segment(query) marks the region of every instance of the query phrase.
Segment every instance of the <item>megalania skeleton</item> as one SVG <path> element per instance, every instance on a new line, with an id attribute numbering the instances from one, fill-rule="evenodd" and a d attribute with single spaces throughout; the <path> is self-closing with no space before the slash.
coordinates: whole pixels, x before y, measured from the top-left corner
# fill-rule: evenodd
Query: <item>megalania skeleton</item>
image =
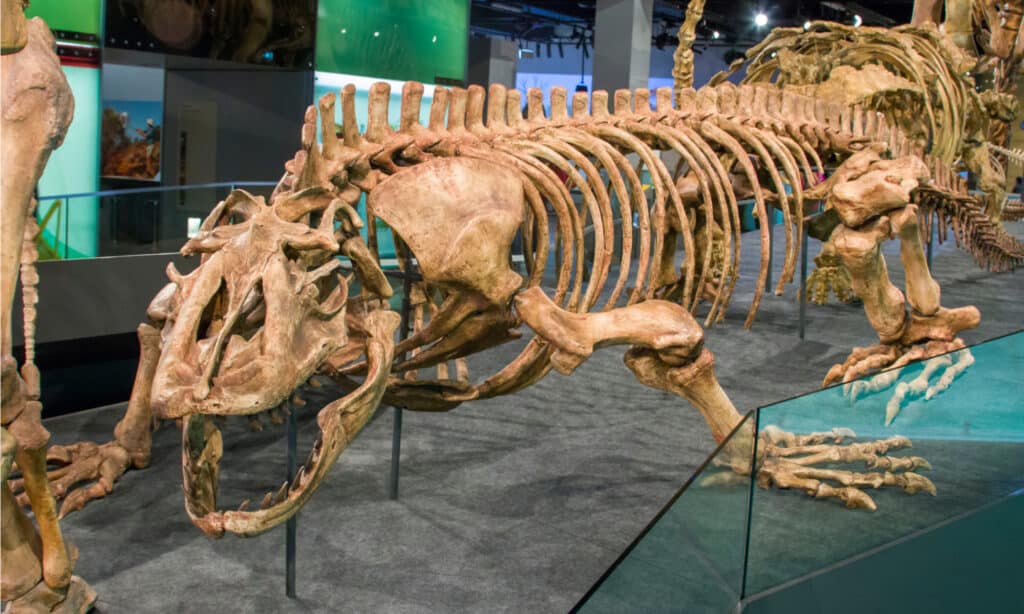
<path id="1" fill-rule="evenodd" d="M 627 345 L 625 364 L 642 383 L 685 397 L 702 413 L 716 441 L 724 440 L 742 419 L 718 383 L 695 313 L 703 310 L 705 326 L 723 319 L 737 281 L 742 243 L 737 201 L 752 197 L 760 224 L 760 271 L 746 323 L 750 327 L 767 284 L 768 215 L 777 208 L 784 218 L 784 259 L 776 293 L 792 279 L 805 225 L 827 240 L 879 337 L 880 345 L 858 349 L 826 376 L 825 384 L 963 348 L 956 334 L 980 321 L 974 307 L 944 308 L 921 247 L 922 212 L 935 213 L 984 264 L 1001 270 L 1022 262 L 1024 251 L 973 198 L 947 158 L 930 152 L 917 133 L 874 108 L 886 93 L 850 102 L 779 83 L 718 84 L 693 90 L 691 71 L 681 70 L 678 90 L 642 90 L 605 93 L 567 95 L 554 87 L 545 117 L 540 91 L 528 91 L 525 118 L 519 92 L 501 87 L 435 88 L 427 125 L 419 123 L 423 85 L 404 85 L 398 130 L 388 126 L 388 85 L 371 87 L 366 132 L 357 130 L 354 87 L 341 90 L 341 131 L 336 133 L 334 94 L 307 111 L 299 150 L 268 202 L 239 190 L 217 205 L 181 252 L 200 255 L 199 267 L 187 276 L 168 266 L 169 283 L 153 301 L 139 332 L 141 359 L 129 408 L 110 443 L 47 448 L 39 420 L 38 386 L 29 361 L 19 378 L 4 336 L 4 477 L 15 452 L 22 478 L 13 482 L 36 514 L 38 533 L 14 502 L 11 485 L 4 483 L 4 600 L 49 608 L 81 587 L 69 580 L 72 568 L 46 479 L 46 461 L 60 465 L 49 477 L 53 494 L 64 499 L 61 516 L 105 495 L 128 466 L 148 465 L 151 417 L 182 419 L 184 497 L 191 520 L 210 536 L 261 534 L 298 512 L 381 401 L 413 410 L 445 411 L 467 401 L 514 393 L 555 370 L 568 375 L 600 346 Z M 296 479 L 264 497 L 261 510 L 218 511 L 217 490 L 222 440 L 212 416 L 251 415 L 277 407 L 314 375 L 330 377 L 351 393 L 326 405 L 316 416 L 321 434 Z M 911 444 L 903 437 L 847 444 L 848 431 L 800 435 L 767 430 L 754 467 L 738 453 L 735 472 L 757 472 L 759 482 L 874 510 L 875 503 L 862 489 L 896 485 L 909 493 L 936 490 L 916 469 L 929 467 L 922 457 L 887 455 Z M 408 293 L 414 312 L 412 335 L 395 344 L 399 317 L 387 305 L 392 292 L 377 257 L 376 219 L 391 227 L 402 266 L 421 275 Z M 525 326 L 534 336 L 504 369 L 471 384 L 465 357 L 519 337 Z M 906 281 L 905 295 L 889 281 L 881 244 L 898 236 Z M 947 374 L 926 393 L 935 394 L 971 362 L 965 350 L 934 364 Z M 67 122 L 54 120 L 40 154 L 24 181 L 32 185 Z M 9 315 L 12 292 L 8 228 L 4 227 L 4 300 Z M 702 3 L 694 4 L 680 34 L 684 45 L 691 43 Z M 550 296 L 541 286 L 553 249 L 561 254 Z M 518 236 L 523 248 L 525 276 L 511 268 L 511 250 Z M 864 462 L 867 473 L 821 468 L 826 462 Z M 26 50 L 4 56 L 5 70 L 32 49 L 32 37 Z M 5 169 L 10 155 L 28 157 L 4 138 Z M 53 75 L 49 90 L 62 97 L 67 88 Z M 15 190 L 4 171 L 5 210 Z M 16 192 L 27 213 L 32 189 Z M 931 29 L 923 38 L 944 46 L 944 38 Z M 70 100 L 52 99 L 52 109 L 70 109 Z M 91 600 L 63 601 L 71 612 Z M 416 372 L 436 367 L 436 378 L 423 378 Z M 355 209 L 366 196 L 366 222 Z M 5 81 L 4 129 L 10 121 Z M 954 109 L 927 98 L 927 108 Z M 588 243 L 583 226 L 595 229 Z"/>

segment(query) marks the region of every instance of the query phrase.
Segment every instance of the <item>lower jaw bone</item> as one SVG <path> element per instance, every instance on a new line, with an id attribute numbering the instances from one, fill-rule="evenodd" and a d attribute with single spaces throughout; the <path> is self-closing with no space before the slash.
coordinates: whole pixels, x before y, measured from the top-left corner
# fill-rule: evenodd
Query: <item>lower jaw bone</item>
<path id="1" fill-rule="evenodd" d="M 199 415 L 187 418 L 183 431 L 183 472 L 186 509 L 193 523 L 209 537 L 216 538 L 228 532 L 241 536 L 258 535 L 288 520 L 309 500 L 346 446 L 363 427 L 379 404 L 385 388 L 394 353 L 393 334 L 399 323 L 397 314 L 390 312 L 376 312 L 367 316 L 364 326 L 367 332 L 366 352 L 369 372 L 362 385 L 349 395 L 325 406 L 317 415 L 320 432 L 308 459 L 291 483 L 285 482 L 276 493 L 268 493 L 263 499 L 263 510 L 245 511 L 248 501 L 244 502 L 237 511 L 216 511 L 216 496 L 221 450 L 220 434 L 209 418 Z"/>

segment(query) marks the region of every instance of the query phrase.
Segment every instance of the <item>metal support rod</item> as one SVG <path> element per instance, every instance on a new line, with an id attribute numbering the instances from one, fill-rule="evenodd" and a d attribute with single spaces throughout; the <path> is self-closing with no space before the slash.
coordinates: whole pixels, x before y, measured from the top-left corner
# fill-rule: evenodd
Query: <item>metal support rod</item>
<path id="1" fill-rule="evenodd" d="M 286 522 L 286 597 L 291 598 L 296 598 L 296 548 L 297 514 L 294 514 Z M 287 479 L 290 484 L 295 476 L 297 460 L 297 423 L 296 408 L 286 401 L 285 406 L 287 413 Z"/>
<path id="2" fill-rule="evenodd" d="M 397 500 L 399 495 L 400 460 L 403 409 L 397 407 L 393 407 L 393 423 L 392 446 L 389 492 L 389 498 L 392 500 Z"/>
<path id="3" fill-rule="evenodd" d="M 933 246 L 935 238 L 934 219 L 930 214 L 927 225 L 929 233 L 926 250 L 926 259 L 929 272 L 932 268 Z"/>
<path id="4" fill-rule="evenodd" d="M 398 500 L 399 490 L 401 439 L 403 410 L 395 406 L 394 412 L 391 461 L 389 487 L 389 499 Z M 405 269 L 403 277 L 403 294 L 401 308 L 401 320 L 399 336 L 400 341 L 404 341 L 408 337 L 411 307 L 410 302 L 410 296 L 412 284 L 412 260 L 407 258 L 405 262 Z M 396 358 L 402 363 L 405 359 L 405 353 Z"/>
<path id="5" fill-rule="evenodd" d="M 805 222 L 804 229 L 804 239 L 802 243 L 801 252 L 800 280 L 799 303 L 799 337 L 801 340 L 805 339 L 806 311 L 807 293 L 807 275 L 808 243 L 810 238 L 807 232 L 807 225 Z"/>
<path id="6" fill-rule="evenodd" d="M 767 268 L 766 287 L 768 292 L 771 292 L 773 285 L 773 273 L 772 269 L 773 265 L 774 237 L 774 227 L 775 209 L 768 207 L 767 215 L 768 233 L 769 247 Z"/>

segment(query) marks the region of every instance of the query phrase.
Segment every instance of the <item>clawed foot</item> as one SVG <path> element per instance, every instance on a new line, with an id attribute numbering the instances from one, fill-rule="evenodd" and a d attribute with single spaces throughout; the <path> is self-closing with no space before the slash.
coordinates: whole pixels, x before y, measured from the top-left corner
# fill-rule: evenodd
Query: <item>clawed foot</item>
<path id="1" fill-rule="evenodd" d="M 102 445 L 91 442 L 83 442 L 66 446 L 58 445 L 51 446 L 47 451 L 48 479 L 54 497 L 61 502 L 59 517 L 64 518 L 67 514 L 81 509 L 92 500 L 104 497 L 112 491 L 114 483 L 125 473 L 131 461 L 128 451 L 117 442 L 113 441 Z M 17 475 L 9 482 L 21 505 L 28 506 L 29 502 L 25 492 L 23 479 Z M 75 487 L 84 482 L 83 486 Z"/>
<path id="2" fill-rule="evenodd" d="M 930 400 L 949 387 L 956 378 L 975 362 L 973 356 L 958 337 L 951 341 L 934 340 L 920 345 L 905 346 L 897 345 L 878 345 L 865 348 L 856 348 L 844 363 L 833 366 L 822 385 L 827 386 L 840 380 L 844 381 L 843 394 L 852 403 L 867 394 L 885 390 L 895 385 L 895 389 L 886 406 L 885 425 L 890 425 L 904 404 L 913 398 L 924 396 L 924 400 Z M 904 367 L 909 363 L 924 360 L 923 370 L 917 377 L 908 382 L 898 381 Z M 888 370 L 866 379 L 858 379 L 873 371 L 883 369 Z"/>
<path id="3" fill-rule="evenodd" d="M 773 426 L 768 426 L 761 432 L 758 446 L 759 466 L 756 480 L 760 487 L 796 488 L 815 498 L 837 498 L 849 508 L 877 509 L 876 502 L 862 489 L 897 485 L 909 494 L 927 492 L 934 496 L 936 492 L 934 484 L 927 478 L 914 472 L 918 469 L 931 469 L 930 463 L 918 456 L 889 456 L 888 452 L 912 446 L 907 437 L 893 437 L 876 441 L 844 443 L 856 436 L 850 429 L 835 429 L 828 433 L 797 435 L 785 432 Z M 871 471 L 863 473 L 828 467 L 837 463 L 862 463 Z"/>

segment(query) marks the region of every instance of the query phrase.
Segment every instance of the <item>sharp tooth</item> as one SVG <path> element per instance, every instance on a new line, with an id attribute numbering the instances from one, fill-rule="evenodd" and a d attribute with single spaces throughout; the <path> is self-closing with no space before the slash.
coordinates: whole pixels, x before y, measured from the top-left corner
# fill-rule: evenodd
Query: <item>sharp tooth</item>
<path id="1" fill-rule="evenodd" d="M 271 506 L 273 501 L 273 492 L 268 492 L 263 498 L 261 502 L 261 508 L 267 508 Z"/>
<path id="2" fill-rule="evenodd" d="M 311 452 L 303 466 L 303 469 L 307 471 L 312 471 L 315 464 L 315 459 L 314 454 L 315 453 Z"/>
<path id="3" fill-rule="evenodd" d="M 238 511 L 243 511 L 248 507 L 250 503 L 250 499 L 246 499 L 241 502 L 241 503 L 238 508 Z"/>
<path id="4" fill-rule="evenodd" d="M 289 484 L 289 481 L 284 481 L 281 486 L 277 492 L 274 498 L 274 504 L 284 501 L 287 496 Z"/>
<path id="5" fill-rule="evenodd" d="M 306 470 L 304 466 L 300 467 L 297 473 L 292 482 L 292 488 L 296 489 L 300 488 L 304 479 L 306 475 Z"/>

